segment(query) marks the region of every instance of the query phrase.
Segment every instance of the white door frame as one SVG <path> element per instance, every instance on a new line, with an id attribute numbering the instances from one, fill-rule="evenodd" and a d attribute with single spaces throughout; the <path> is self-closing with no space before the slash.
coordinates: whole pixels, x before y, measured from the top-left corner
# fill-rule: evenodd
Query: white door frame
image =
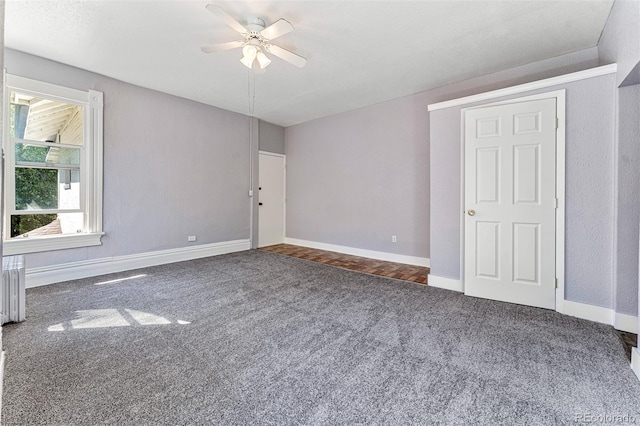
<path id="1" fill-rule="evenodd" d="M 537 100 L 555 98 L 556 102 L 556 111 L 558 120 L 556 132 L 556 196 L 558 203 L 555 216 L 556 220 L 556 246 L 555 275 L 557 280 L 555 308 L 557 312 L 563 312 L 563 305 L 565 293 L 565 176 L 565 134 L 566 92 L 564 89 L 555 91 L 517 98 L 486 104 L 461 109 L 461 184 L 460 247 L 460 262 L 461 291 L 464 292 L 465 280 L 464 272 L 465 266 L 465 214 L 464 210 L 465 202 L 465 111 L 493 106 Z"/>
<path id="2" fill-rule="evenodd" d="M 286 200 L 287 196 L 286 185 L 286 177 L 287 169 L 286 156 L 287 155 L 258 150 L 258 167 L 259 165 L 259 159 L 260 155 L 264 155 L 282 158 L 283 160 L 283 191 L 284 195 L 283 202 L 283 242 L 286 238 Z M 259 226 L 259 208 L 258 210 L 258 228 Z M 260 244 L 259 237 L 258 238 L 258 245 Z M 258 177 L 259 175 L 259 168 L 258 170 Z M 260 185 L 258 181 L 258 188 Z M 259 228 L 258 230 L 258 236 L 259 234 Z M 258 195 L 259 198 L 259 192 Z"/>

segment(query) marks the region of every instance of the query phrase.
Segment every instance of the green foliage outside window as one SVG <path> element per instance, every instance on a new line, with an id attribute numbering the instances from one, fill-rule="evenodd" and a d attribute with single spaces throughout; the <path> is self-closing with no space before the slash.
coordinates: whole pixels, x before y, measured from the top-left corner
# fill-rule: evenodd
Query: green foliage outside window
<path id="1" fill-rule="evenodd" d="M 57 186 L 58 178 L 58 169 L 15 168 L 15 184 L 16 210 L 26 210 L 30 205 L 32 208 L 49 209 L 54 209 L 58 208 L 58 190 Z"/>
<path id="2" fill-rule="evenodd" d="M 45 209 L 56 209 L 58 202 L 58 169 L 45 169 L 18 167 L 15 170 L 15 193 L 16 209 L 24 210 L 30 205 Z M 11 217 L 11 237 L 19 236 L 46 225 L 57 219 L 57 214 L 41 214 L 39 215 L 15 215 Z M 15 145 L 16 157 L 17 161 L 34 162 L 44 162 L 49 148 L 40 146 L 30 146 L 19 143 Z"/>

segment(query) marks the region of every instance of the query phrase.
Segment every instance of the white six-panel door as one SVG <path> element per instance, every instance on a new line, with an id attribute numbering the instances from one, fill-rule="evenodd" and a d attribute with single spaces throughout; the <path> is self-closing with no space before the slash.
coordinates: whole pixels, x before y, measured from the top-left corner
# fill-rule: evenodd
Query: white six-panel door
<path id="1" fill-rule="evenodd" d="M 285 192 L 285 158 L 283 155 L 259 152 L 259 192 L 258 247 L 263 247 L 283 243 L 284 239 Z"/>
<path id="2" fill-rule="evenodd" d="M 465 182 L 464 287 L 467 295 L 551 309 L 555 309 L 555 217 L 556 99 L 539 100 L 467 110 L 465 114 Z"/>

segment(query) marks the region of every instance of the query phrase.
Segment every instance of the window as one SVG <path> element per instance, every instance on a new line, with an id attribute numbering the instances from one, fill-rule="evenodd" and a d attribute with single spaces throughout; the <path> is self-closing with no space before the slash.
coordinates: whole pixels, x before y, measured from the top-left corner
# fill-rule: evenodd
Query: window
<path id="1" fill-rule="evenodd" d="M 88 246 L 101 244 L 102 228 L 102 122 L 103 118 L 102 93 L 95 91 L 81 91 L 12 75 L 6 75 L 5 130 L 4 138 L 5 168 L 4 254 L 8 255 Z"/>

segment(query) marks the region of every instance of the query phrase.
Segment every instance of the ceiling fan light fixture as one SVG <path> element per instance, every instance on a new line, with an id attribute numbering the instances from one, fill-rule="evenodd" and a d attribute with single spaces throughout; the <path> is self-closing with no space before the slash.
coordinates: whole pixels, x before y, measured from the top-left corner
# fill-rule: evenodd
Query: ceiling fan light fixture
<path id="1" fill-rule="evenodd" d="M 271 60 L 260 50 L 259 49 L 256 55 L 256 58 L 261 69 L 265 69 L 271 62 Z"/>
<path id="2" fill-rule="evenodd" d="M 253 59 L 248 59 L 245 55 L 240 61 L 243 65 L 250 69 L 252 69 L 252 65 L 254 61 Z"/>
<path id="3" fill-rule="evenodd" d="M 246 45 L 243 49 L 243 58 L 240 60 L 242 64 L 246 66 L 247 68 L 251 69 L 254 61 L 258 52 L 258 48 L 252 45 Z"/>
<path id="4" fill-rule="evenodd" d="M 248 44 L 243 47 L 243 55 L 249 59 L 255 59 L 258 50 L 255 46 Z"/>

